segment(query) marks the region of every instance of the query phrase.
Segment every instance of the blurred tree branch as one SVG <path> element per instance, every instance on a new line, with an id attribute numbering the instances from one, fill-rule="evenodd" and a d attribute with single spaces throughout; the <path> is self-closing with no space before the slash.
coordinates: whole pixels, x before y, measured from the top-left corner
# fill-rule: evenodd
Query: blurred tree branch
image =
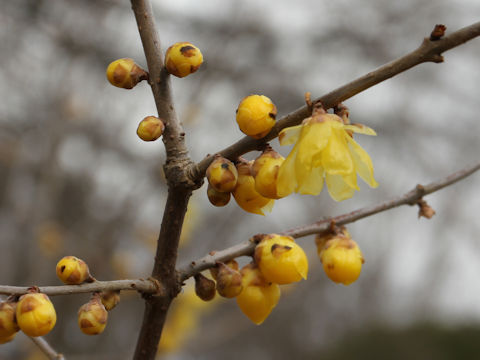
<path id="1" fill-rule="evenodd" d="M 425 38 L 420 46 L 415 50 L 360 77 L 355 80 L 336 89 L 327 94 L 315 99 L 314 102 L 321 102 L 325 109 L 331 108 L 338 104 L 371 87 L 422 63 L 429 62 L 439 63 L 443 62 L 442 53 L 458 46 L 476 37 L 480 36 L 480 21 L 469 26 L 463 28 L 453 33 L 438 40 L 432 40 Z M 253 150 L 261 150 L 265 143 L 277 137 L 280 131 L 285 128 L 300 124 L 304 118 L 310 116 L 307 106 L 304 106 L 288 114 L 279 119 L 269 134 L 262 139 L 256 140 L 247 136 L 226 148 L 212 155 L 209 155 L 191 168 L 190 173 L 192 180 L 197 181 L 203 177 L 215 154 L 219 154 L 228 159 L 234 160 L 239 156 Z"/>
<path id="2" fill-rule="evenodd" d="M 336 225 L 343 225 L 354 222 L 360 219 L 397 207 L 404 205 L 414 205 L 425 196 L 451 185 L 471 175 L 480 169 L 480 162 L 453 173 L 441 179 L 426 185 L 417 185 L 415 188 L 401 196 L 385 201 L 379 204 L 358 209 L 348 213 L 323 219 L 308 225 L 301 226 L 280 232 L 280 234 L 297 238 L 328 231 L 332 223 Z M 194 275 L 202 271 L 215 266 L 217 262 L 225 262 L 240 256 L 245 256 L 252 255 L 257 244 L 254 236 L 250 240 L 220 251 L 215 251 L 206 256 L 178 269 L 178 273 L 179 281 L 182 282 Z"/>
<path id="3" fill-rule="evenodd" d="M 56 352 L 46 340 L 42 337 L 29 337 L 40 349 L 49 359 L 54 360 L 63 360 L 66 358 L 61 354 Z"/>

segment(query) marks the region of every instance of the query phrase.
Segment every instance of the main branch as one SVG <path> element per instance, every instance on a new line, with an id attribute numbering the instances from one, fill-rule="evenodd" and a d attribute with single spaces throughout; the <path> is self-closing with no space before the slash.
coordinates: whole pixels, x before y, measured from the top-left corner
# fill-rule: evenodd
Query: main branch
<path id="1" fill-rule="evenodd" d="M 309 235 L 321 233 L 328 230 L 333 222 L 337 225 L 343 225 L 354 222 L 358 220 L 390 209 L 404 205 L 413 205 L 424 196 L 430 194 L 455 183 L 474 173 L 480 169 L 480 162 L 452 174 L 444 178 L 424 186 L 418 184 L 415 188 L 401 196 L 393 198 L 376 205 L 362 208 L 351 212 L 333 217 L 326 218 L 310 224 L 283 231 L 279 234 L 287 235 L 296 238 L 303 237 Z M 225 262 L 240 256 L 245 256 L 252 255 L 257 244 L 253 239 L 236 245 L 221 251 L 214 252 L 183 267 L 178 270 L 179 280 L 181 282 L 198 273 L 214 266 L 218 262 Z"/>
<path id="2" fill-rule="evenodd" d="M 458 46 L 476 37 L 480 36 L 480 22 L 471 25 L 461 29 L 439 40 L 433 41 L 426 38 L 418 48 L 410 53 L 356 79 L 349 83 L 344 85 L 317 99 L 314 101 L 320 101 L 326 109 L 330 108 L 373 86 L 422 63 L 429 62 L 439 63 L 443 61 L 442 53 Z M 300 124 L 302 120 L 310 115 L 306 106 L 303 106 L 279 119 L 269 134 L 265 137 L 259 140 L 246 136 L 230 146 L 218 152 L 217 153 L 228 159 L 233 160 L 239 156 L 253 150 L 259 150 L 263 149 L 265 143 L 277 137 L 280 131 L 285 128 Z M 209 155 L 190 169 L 190 175 L 193 180 L 197 181 L 204 177 L 207 168 L 213 159 L 214 155 Z"/>
<path id="3" fill-rule="evenodd" d="M 168 186 L 168 195 L 158 240 L 152 277 L 160 281 L 166 293 L 146 297 L 146 306 L 142 326 L 137 343 L 134 359 L 155 359 L 162 330 L 171 301 L 178 294 L 179 290 L 175 269 L 179 239 L 189 199 L 193 190 L 201 184 L 202 178 L 197 182 L 191 180 L 186 174 L 185 169 L 192 165 L 184 141 L 184 132 L 175 114 L 170 83 L 170 78 L 163 64 L 163 56 L 151 6 L 148 0 L 131 0 L 132 5 L 147 61 L 149 73 L 149 80 L 159 116 L 164 122 L 166 127 L 163 137 L 167 155 L 164 170 Z"/>

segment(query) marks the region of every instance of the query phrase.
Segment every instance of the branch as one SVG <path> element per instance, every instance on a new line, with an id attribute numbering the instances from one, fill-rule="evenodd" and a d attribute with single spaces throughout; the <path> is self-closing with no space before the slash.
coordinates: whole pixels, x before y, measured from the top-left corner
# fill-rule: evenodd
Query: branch
<path id="1" fill-rule="evenodd" d="M 156 355 L 159 341 L 169 307 L 172 301 L 180 290 L 175 270 L 179 240 L 189 199 L 194 189 L 202 185 L 203 178 L 193 182 L 186 172 L 193 164 L 188 155 L 184 140 L 184 132 L 175 114 L 170 83 L 170 77 L 163 64 L 163 56 L 150 2 L 146 0 L 131 0 L 132 5 L 147 61 L 149 73 L 149 79 L 159 116 L 164 122 L 166 127 L 162 138 L 166 148 L 167 158 L 164 169 L 168 187 L 168 194 L 157 244 L 154 266 L 152 272 L 152 277 L 161 281 L 166 293 L 156 296 L 146 297 L 144 316 L 135 351 L 134 359 L 154 359 Z"/>
<path id="2" fill-rule="evenodd" d="M 424 186 L 418 184 L 415 188 L 401 196 L 394 198 L 373 206 L 361 208 L 352 212 L 333 217 L 323 219 L 311 224 L 293 228 L 279 233 L 296 238 L 302 237 L 327 231 L 330 227 L 332 222 L 338 225 L 343 225 L 354 222 L 358 220 L 402 205 L 414 205 L 423 197 L 455 183 L 474 173 L 480 169 L 480 162 L 456 172 L 444 178 Z M 200 272 L 216 265 L 216 262 L 225 262 L 240 256 L 245 256 L 252 255 L 257 244 L 254 236 L 248 241 L 244 242 L 218 252 L 214 252 L 183 267 L 178 270 L 178 274 L 179 282 L 183 282 L 190 277 Z"/>
<path id="3" fill-rule="evenodd" d="M 161 293 L 165 290 L 162 289 L 160 284 L 152 280 L 137 279 L 139 280 L 125 280 L 103 281 L 96 281 L 92 283 L 87 283 L 79 285 L 44 286 L 38 288 L 40 292 L 50 296 L 63 295 L 68 295 L 82 293 L 88 293 L 104 291 L 134 290 L 143 293 Z M 28 293 L 29 287 L 12 286 L 4 285 L 0 285 L 0 294 L 11 295 L 20 295 Z"/>
<path id="4" fill-rule="evenodd" d="M 54 360 L 65 360 L 65 357 L 61 354 L 57 353 L 43 337 L 29 337 L 40 349 L 49 359 Z"/>
<path id="5" fill-rule="evenodd" d="M 433 41 L 425 38 L 420 46 L 415 50 L 408 54 L 358 78 L 350 83 L 346 84 L 315 100 L 321 102 L 325 109 L 330 108 L 373 86 L 424 62 L 431 62 L 438 63 L 443 62 L 442 53 L 458 46 L 480 35 L 480 22 L 471 25 L 461 29 L 439 40 Z M 285 128 L 300 124 L 302 120 L 310 115 L 306 106 L 303 106 L 279 119 L 269 134 L 264 138 L 257 140 L 247 136 L 226 148 L 218 152 L 213 155 L 209 155 L 189 170 L 191 178 L 197 181 L 204 177 L 207 168 L 217 153 L 233 161 L 239 156 L 253 150 L 262 150 L 265 143 L 277 137 L 280 131 Z"/>

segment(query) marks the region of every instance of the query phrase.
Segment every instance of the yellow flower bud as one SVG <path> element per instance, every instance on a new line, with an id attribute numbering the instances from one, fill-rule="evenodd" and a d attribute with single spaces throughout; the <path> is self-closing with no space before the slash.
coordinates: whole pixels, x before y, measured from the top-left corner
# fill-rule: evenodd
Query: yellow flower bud
<path id="1" fill-rule="evenodd" d="M 148 73 L 136 64 L 133 59 L 127 58 L 123 58 L 114 61 L 107 66 L 106 74 L 107 78 L 111 84 L 117 87 L 127 89 L 131 89 L 139 83 L 140 81 L 148 79 Z"/>
<path id="2" fill-rule="evenodd" d="M 230 192 L 234 190 L 237 182 L 238 174 L 237 170 L 235 166 L 231 161 L 220 156 L 217 156 L 212 162 L 209 166 L 206 171 L 206 176 L 210 185 L 216 190 L 220 192 Z"/>
<path id="3" fill-rule="evenodd" d="M 138 137 L 144 141 L 153 141 L 159 138 L 163 133 L 165 126 L 161 119 L 154 116 L 147 116 L 140 122 L 137 129 L 137 133 Z"/>
<path id="4" fill-rule="evenodd" d="M 231 298 L 238 296 L 242 292 L 243 288 L 242 281 L 242 276 L 239 271 L 223 263 L 218 263 L 218 272 L 216 278 L 217 281 L 216 286 L 217 291 L 222 297 Z M 238 263 L 237 266 L 238 269 Z"/>
<path id="5" fill-rule="evenodd" d="M 195 292 L 197 296 L 201 299 L 205 301 L 209 301 L 213 299 L 215 296 L 215 281 L 211 280 L 199 273 L 194 276 L 195 282 Z"/>
<path id="6" fill-rule="evenodd" d="M 103 332 L 106 326 L 108 317 L 108 313 L 101 301 L 99 294 L 94 294 L 89 302 L 81 306 L 78 312 L 78 324 L 82 332 L 87 335 L 97 335 Z"/>
<path id="7" fill-rule="evenodd" d="M 241 269 L 243 290 L 236 298 L 237 303 L 244 314 L 253 322 L 258 325 L 264 322 L 278 302 L 281 294 L 279 285 L 274 283 L 267 282 L 257 267 L 251 263 Z"/>
<path id="8" fill-rule="evenodd" d="M 255 181 L 251 173 L 251 166 L 253 162 L 248 163 L 246 162 L 239 162 L 237 165 L 238 174 L 237 185 L 234 190 L 233 193 L 234 198 L 239 206 L 244 210 L 251 213 L 262 215 L 264 215 L 264 211 L 271 211 L 274 204 L 274 200 L 266 198 L 259 194 L 255 189 Z"/>
<path id="9" fill-rule="evenodd" d="M 255 260 L 261 272 L 267 281 L 273 282 L 281 285 L 299 281 L 307 278 L 308 270 L 308 262 L 306 254 L 300 246 L 295 243 L 292 237 L 274 234 L 270 234 L 264 236 L 255 249 Z"/>
<path id="10" fill-rule="evenodd" d="M 285 159 L 270 147 L 267 147 L 263 153 L 255 161 L 252 167 L 252 174 L 255 180 L 255 188 L 258 193 L 267 198 L 274 199 L 279 199 L 280 197 L 277 192 L 277 180 L 280 167 Z"/>
<path id="11" fill-rule="evenodd" d="M 344 285 L 348 285 L 356 281 L 359 277 L 364 260 L 360 249 L 357 243 L 344 233 L 345 234 L 339 234 L 326 241 L 322 247 L 321 242 L 317 242 L 318 246 L 318 254 L 322 263 L 325 272 L 330 279 L 337 283 L 343 283 Z"/>
<path id="12" fill-rule="evenodd" d="M 33 337 L 41 336 L 45 335 L 51 331 L 55 325 L 56 321 L 56 313 L 53 305 L 47 295 L 40 293 L 30 293 L 22 296 L 20 298 L 16 308 L 16 317 L 17 323 L 21 330 L 27 335 Z"/>
<path id="13" fill-rule="evenodd" d="M 81 284 L 88 280 L 90 283 L 93 279 L 90 274 L 88 266 L 84 261 L 74 256 L 65 256 L 58 262 L 56 268 L 56 272 L 57 276 L 63 283 L 71 285 L 76 285 Z"/>
<path id="14" fill-rule="evenodd" d="M 100 293 L 101 301 L 107 311 L 109 311 L 113 309 L 120 301 L 120 296 L 119 291 L 105 291 Z"/>
<path id="15" fill-rule="evenodd" d="M 246 134 L 256 139 L 262 138 L 268 134 L 274 125 L 277 112 L 276 108 L 272 101 L 267 97 L 263 95 L 249 95 L 240 102 L 236 115 L 236 120 L 241 131 Z"/>
<path id="16" fill-rule="evenodd" d="M 188 42 L 178 42 L 168 48 L 165 55 L 165 65 L 168 72 L 173 75 L 182 78 L 197 71 L 203 62 L 203 56 L 199 48 Z"/>
<path id="17" fill-rule="evenodd" d="M 211 204 L 215 206 L 220 207 L 227 205 L 229 203 L 231 196 L 230 192 L 220 192 L 216 190 L 209 184 L 208 185 L 207 192 L 207 196 Z"/>
<path id="18" fill-rule="evenodd" d="M 4 337 L 0 337 L 0 344 L 8 343 L 8 342 L 12 341 L 15 337 L 17 333 L 17 332 L 14 333 L 8 336 Z"/>
<path id="19" fill-rule="evenodd" d="M 0 303 L 0 338 L 7 338 L 13 335 L 20 330 L 16 322 L 15 316 L 16 308 L 16 302 L 11 302 L 7 300 Z"/>

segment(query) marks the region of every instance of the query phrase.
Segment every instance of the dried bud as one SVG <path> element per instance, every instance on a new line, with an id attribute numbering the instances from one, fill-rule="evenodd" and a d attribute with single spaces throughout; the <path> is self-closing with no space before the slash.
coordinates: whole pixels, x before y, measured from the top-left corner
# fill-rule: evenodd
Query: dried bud
<path id="1" fill-rule="evenodd" d="M 16 322 L 15 316 L 16 310 L 16 303 L 7 300 L 0 303 L 0 338 L 7 338 L 13 335 L 20 330 Z"/>
<path id="2" fill-rule="evenodd" d="M 103 332 L 107 323 L 108 313 L 101 301 L 99 293 L 94 294 L 89 302 L 81 306 L 78 312 L 78 324 L 82 332 L 87 335 L 95 335 L 99 334 Z"/>
<path id="3" fill-rule="evenodd" d="M 265 137 L 270 131 L 275 124 L 275 118 L 277 113 L 277 109 L 271 100 L 267 97 L 263 95 L 249 95 L 241 100 L 236 113 L 236 121 L 241 131 L 247 135 L 255 139 L 259 139 Z"/>
<path id="4" fill-rule="evenodd" d="M 136 64 L 133 59 L 126 58 L 116 60 L 109 64 L 107 68 L 106 73 L 107 78 L 111 84 L 117 87 L 127 89 L 131 89 L 139 83 L 140 81 L 148 79 L 148 73 Z"/>
<path id="5" fill-rule="evenodd" d="M 22 296 L 17 304 L 16 311 L 16 321 L 21 330 L 27 335 L 33 337 L 41 336 L 45 335 L 51 331 L 55 325 L 56 321 L 56 313 L 53 305 L 47 295 L 40 293 L 30 293 Z"/>
<path id="6" fill-rule="evenodd" d="M 213 299 L 215 296 L 215 283 L 214 281 L 209 279 L 203 275 L 199 273 L 194 276 L 195 282 L 195 292 L 197 296 L 201 299 L 205 301 L 209 301 Z"/>
<path id="7" fill-rule="evenodd" d="M 209 184 L 208 185 L 207 192 L 207 196 L 211 204 L 215 206 L 220 207 L 227 205 L 229 203 L 231 196 L 230 192 L 220 192 L 216 190 Z"/>
<path id="8" fill-rule="evenodd" d="M 84 261 L 74 256 L 65 256 L 57 263 L 56 270 L 57 277 L 65 284 L 74 285 L 82 284 L 86 281 L 90 282 L 94 280 L 93 279 L 90 274 L 88 266 Z"/>
<path id="9" fill-rule="evenodd" d="M 100 293 L 101 301 L 107 311 L 109 311 L 113 309 L 120 301 L 120 295 L 119 291 L 106 291 Z"/>
<path id="10" fill-rule="evenodd" d="M 239 271 L 223 263 L 218 263 L 218 271 L 216 279 L 217 280 L 216 287 L 217 291 L 222 297 L 231 298 L 238 296 L 242 292 L 243 288 L 242 281 L 242 276 Z M 237 268 L 238 270 L 238 263 Z"/>
<path id="11" fill-rule="evenodd" d="M 215 158 L 209 166 L 206 171 L 206 176 L 210 185 L 219 192 L 230 192 L 234 190 L 237 183 L 238 173 L 236 168 L 234 164 L 229 160 L 220 156 L 216 156 Z"/>
<path id="12" fill-rule="evenodd" d="M 239 266 L 236 260 L 235 259 L 231 259 L 223 264 L 237 271 L 239 270 Z M 209 269 L 211 275 L 214 280 L 217 280 L 217 276 L 219 271 L 219 264 L 221 263 L 218 263 L 217 266 L 213 267 Z"/>
<path id="13" fill-rule="evenodd" d="M 252 168 L 252 175 L 255 180 L 255 188 L 258 193 L 264 197 L 272 199 L 279 199 L 280 197 L 277 193 L 277 179 L 279 170 L 285 159 L 278 153 L 270 147 L 268 146 L 265 150 L 254 162 Z"/>
<path id="14" fill-rule="evenodd" d="M 165 57 L 165 65 L 168 72 L 173 75 L 182 78 L 197 71 L 203 62 L 203 56 L 199 48 L 188 42 L 179 42 L 169 47 L 166 52 Z"/>
<path id="15" fill-rule="evenodd" d="M 255 260 L 261 272 L 267 281 L 273 282 L 281 285 L 299 281 L 307 278 L 308 270 L 308 261 L 305 253 L 301 247 L 295 243 L 292 237 L 274 234 L 270 234 L 264 236 L 255 249 Z"/>
<path id="16" fill-rule="evenodd" d="M 419 200 L 417 203 L 419 207 L 418 217 L 424 217 L 428 219 L 430 219 L 436 214 L 435 210 L 431 207 L 430 206 L 426 201 L 422 199 L 423 200 Z"/>
<path id="17" fill-rule="evenodd" d="M 137 133 L 138 137 L 144 141 L 153 141 L 159 138 L 163 133 L 165 127 L 162 120 L 154 116 L 147 116 L 140 122 L 137 129 Z"/>

